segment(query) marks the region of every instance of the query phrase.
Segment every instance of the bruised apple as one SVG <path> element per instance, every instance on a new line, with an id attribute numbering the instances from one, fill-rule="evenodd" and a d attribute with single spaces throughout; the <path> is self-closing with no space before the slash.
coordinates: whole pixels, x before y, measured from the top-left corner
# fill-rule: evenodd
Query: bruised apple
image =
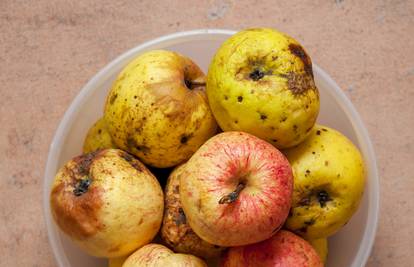
<path id="1" fill-rule="evenodd" d="M 82 249 L 93 256 L 111 258 L 127 255 L 151 241 L 159 230 L 163 214 L 163 192 L 157 180 L 142 163 L 126 152 L 116 149 L 105 149 L 75 157 L 64 165 L 56 175 L 50 194 L 50 202 L 53 218 L 61 230 L 65 233 Z"/>
<path id="2" fill-rule="evenodd" d="M 165 206 L 163 222 L 161 229 L 161 236 L 165 243 L 176 252 L 187 253 L 204 258 L 209 258 L 218 257 L 225 248 L 211 244 L 203 240 L 195 234 L 188 223 L 180 201 L 180 178 L 183 172 L 184 164 L 174 169 L 174 171 L 169 176 L 165 190 Z"/>

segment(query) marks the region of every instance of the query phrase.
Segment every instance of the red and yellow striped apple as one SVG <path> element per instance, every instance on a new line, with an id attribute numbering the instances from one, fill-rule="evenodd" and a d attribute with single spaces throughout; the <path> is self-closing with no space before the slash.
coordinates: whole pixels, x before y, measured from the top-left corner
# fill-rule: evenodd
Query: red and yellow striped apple
<path id="1" fill-rule="evenodd" d="M 270 144 L 252 135 L 241 132 L 224 132 L 209 139 L 190 159 L 185 165 L 180 180 L 180 199 L 189 224 L 196 234 L 204 240 L 212 244 L 223 246 L 239 246 L 258 242 L 269 238 L 278 231 L 288 215 L 293 187 L 292 171 L 288 161 L 279 150 Z"/>
<path id="2" fill-rule="evenodd" d="M 235 247 L 231 248 L 222 256 L 221 267 L 254 267 L 258 266 L 265 267 L 272 267 L 276 266 L 285 267 L 324 267 L 317 253 L 314 249 L 308 242 L 296 235 L 288 231 L 281 230 L 271 238 L 267 240 L 258 243 L 240 247 Z"/>

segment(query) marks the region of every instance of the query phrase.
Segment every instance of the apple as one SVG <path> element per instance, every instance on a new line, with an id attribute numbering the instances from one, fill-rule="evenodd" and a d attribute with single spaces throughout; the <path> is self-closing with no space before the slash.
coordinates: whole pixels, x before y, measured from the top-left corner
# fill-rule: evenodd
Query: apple
<path id="1" fill-rule="evenodd" d="M 82 249 L 91 255 L 99 257 L 114 258 L 127 255 L 151 241 L 157 233 L 161 225 L 163 213 L 163 192 L 157 180 L 140 161 L 124 151 L 116 149 L 107 149 L 93 152 L 76 157 L 66 163 L 57 173 L 50 192 L 50 204 L 53 217 L 58 227 L 66 234 Z"/>
<path id="2" fill-rule="evenodd" d="M 291 211 L 285 225 L 290 230 L 308 239 L 317 239 L 327 237 L 335 233 L 348 222 L 357 209 L 363 195 L 366 175 L 364 161 L 359 151 L 348 138 L 334 129 L 321 125 L 316 125 L 304 142 L 295 147 L 283 151 L 291 164 L 294 171 L 294 187 Z"/>
<path id="3" fill-rule="evenodd" d="M 160 233 L 163 240 L 166 244 L 176 252 L 191 254 L 205 259 L 218 257 L 225 248 L 211 244 L 203 240 L 194 233 L 187 221 L 185 212 L 184 213 L 180 199 L 180 178 L 183 172 L 185 163 L 175 168 L 168 178 L 166 187 L 165 188 L 165 205 L 163 222 Z"/>
<path id="4" fill-rule="evenodd" d="M 212 244 L 223 246 L 239 246 L 254 243 L 267 239 L 279 230 L 288 215 L 293 187 L 292 171 L 288 161 L 280 151 L 270 144 L 252 135 L 241 132 L 225 132 L 208 139 L 183 167 L 183 173 L 180 178 L 180 198 L 182 206 L 189 224 L 195 233 L 204 240 Z"/>
<path id="5" fill-rule="evenodd" d="M 245 246 L 231 248 L 222 256 L 221 267 L 238 267 L 242 266 L 249 267 L 254 267 L 258 266 L 265 267 L 272 267 L 276 266 L 285 267 L 324 267 L 317 253 L 309 243 L 295 234 L 285 230 L 281 230 L 269 239 L 258 243 Z"/>
<path id="6" fill-rule="evenodd" d="M 171 167 L 187 160 L 205 141 L 216 133 L 217 125 L 209 107 L 205 90 L 205 76 L 198 66 L 188 58 L 177 53 L 163 50 L 153 50 L 139 56 L 128 64 L 121 72 L 112 87 L 105 104 L 104 117 L 108 130 L 114 142 L 118 147 L 135 155 L 145 163 L 154 167 L 162 168 Z"/>
<path id="7" fill-rule="evenodd" d="M 162 245 L 156 244 L 148 244 L 139 249 L 126 259 L 122 267 L 157 267 L 161 266 L 170 267 L 207 267 L 207 265 L 204 261 L 200 259 L 195 256 L 189 254 L 185 254 L 175 253 L 166 247 Z"/>
<path id="8" fill-rule="evenodd" d="M 117 148 L 112 139 L 107 129 L 106 124 L 103 118 L 99 118 L 93 125 L 90 129 L 89 129 L 84 141 L 83 148 L 83 153 L 89 153 L 99 149 L 116 148 Z"/>
<path id="9" fill-rule="evenodd" d="M 276 30 L 267 28 L 256 28 L 241 31 L 232 36 L 223 43 L 216 53 L 209 67 L 207 78 L 207 94 L 211 109 L 220 127 L 225 131 L 242 131 L 250 133 L 271 143 L 278 148 L 287 148 L 298 144 L 305 139 L 314 125 L 319 112 L 319 93 L 314 81 L 311 59 L 299 42 L 287 35 Z"/>

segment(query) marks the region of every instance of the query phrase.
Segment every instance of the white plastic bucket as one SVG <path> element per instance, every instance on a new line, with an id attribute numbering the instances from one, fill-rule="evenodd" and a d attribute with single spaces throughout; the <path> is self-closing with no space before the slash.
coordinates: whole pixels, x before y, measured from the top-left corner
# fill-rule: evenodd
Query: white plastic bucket
<path id="1" fill-rule="evenodd" d="M 191 58 L 206 72 L 211 59 L 220 44 L 235 32 L 230 30 L 205 29 L 172 34 L 147 42 L 128 51 L 111 62 L 91 79 L 83 88 L 71 104 L 60 123 L 50 147 L 46 168 L 44 184 L 44 212 L 50 243 L 59 267 L 84 267 L 105 266 L 105 260 L 89 256 L 74 246 L 68 238 L 61 233 L 54 223 L 50 213 L 49 196 L 50 188 L 55 174 L 64 163 L 76 155 L 80 154 L 84 138 L 88 129 L 98 118 L 102 116 L 104 101 L 113 81 L 124 66 L 136 56 L 146 51 L 156 49 L 165 49 L 179 52 Z M 320 92 L 321 106 L 318 122 L 339 130 L 352 140 L 360 148 L 366 163 L 368 174 L 363 200 L 357 212 L 343 229 L 329 239 L 329 254 L 327 266 L 332 267 L 354 266 L 364 266 L 368 258 L 375 239 L 379 209 L 379 181 L 374 151 L 366 129 L 353 105 L 333 80 L 318 66 L 313 66 L 315 80 Z"/>

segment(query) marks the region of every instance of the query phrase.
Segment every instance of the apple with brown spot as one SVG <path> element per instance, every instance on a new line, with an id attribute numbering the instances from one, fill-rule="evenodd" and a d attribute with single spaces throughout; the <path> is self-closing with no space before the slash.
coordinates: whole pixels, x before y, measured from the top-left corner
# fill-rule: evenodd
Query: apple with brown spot
<path id="1" fill-rule="evenodd" d="M 293 187 L 292 171 L 288 161 L 279 150 L 270 144 L 252 135 L 242 132 L 224 132 L 209 139 L 190 159 L 185 165 L 180 180 L 180 199 L 189 224 L 195 233 L 204 240 L 212 244 L 223 246 L 239 246 L 255 243 L 269 238 L 279 230 L 288 215 Z"/>
<path id="2" fill-rule="evenodd" d="M 276 266 L 283 267 L 323 267 L 323 264 L 314 248 L 306 241 L 298 236 L 286 230 L 281 230 L 271 238 L 267 240 L 258 243 L 240 247 L 235 247 L 231 248 L 222 256 L 221 267 L 254 267 L 258 266 L 265 267 L 272 267 Z"/>
<path id="3" fill-rule="evenodd" d="M 115 149 L 106 149 L 93 152 L 76 157 L 66 163 L 57 173 L 50 194 L 50 202 L 52 215 L 57 225 L 65 233 L 82 249 L 89 254 L 99 257 L 106 257 L 110 258 L 128 255 L 140 247 L 150 242 L 156 235 L 160 227 L 163 214 L 163 192 L 157 180 L 142 163 L 131 155 L 121 150 Z"/>

